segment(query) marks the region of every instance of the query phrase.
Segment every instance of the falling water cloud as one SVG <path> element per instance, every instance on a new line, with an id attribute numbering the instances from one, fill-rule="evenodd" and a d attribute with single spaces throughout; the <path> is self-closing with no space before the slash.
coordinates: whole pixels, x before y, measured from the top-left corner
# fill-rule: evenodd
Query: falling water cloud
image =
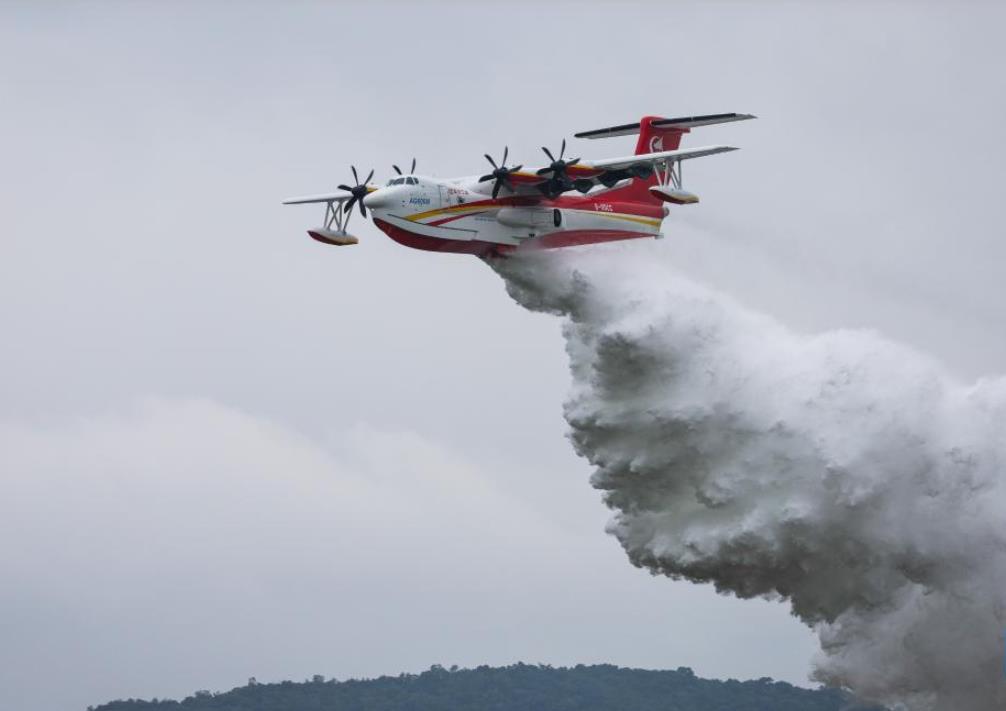
<path id="1" fill-rule="evenodd" d="M 803 336 L 631 250 L 610 249 L 570 254 L 534 254 L 495 263 L 511 296 L 526 309 L 560 315 L 574 383 L 564 407 L 574 448 L 595 467 L 592 481 L 614 513 L 608 527 L 635 565 L 672 578 L 712 584 L 723 594 L 785 600 L 797 617 L 815 630 L 821 644 L 813 675 L 819 682 L 846 687 L 864 700 L 916 711 L 985 711 L 1006 706 L 1002 653 L 1006 598 L 1006 529 L 1003 525 L 1006 448 L 1006 378 L 991 378 L 969 385 L 958 384 L 934 360 L 872 332 L 848 329 Z"/>

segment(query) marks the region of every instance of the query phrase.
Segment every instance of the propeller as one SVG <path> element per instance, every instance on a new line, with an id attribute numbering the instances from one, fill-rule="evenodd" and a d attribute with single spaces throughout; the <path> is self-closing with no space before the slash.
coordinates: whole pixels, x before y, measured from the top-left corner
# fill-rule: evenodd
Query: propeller
<path id="1" fill-rule="evenodd" d="M 574 183 L 570 179 L 568 175 L 568 168 L 579 163 L 580 158 L 564 160 L 566 142 L 563 138 L 558 160 L 555 158 L 548 148 L 543 146 L 542 149 L 551 162 L 549 166 L 538 170 L 537 175 L 551 175 L 549 179 L 543 186 L 543 190 L 547 195 L 554 197 L 574 187 Z"/>
<path id="2" fill-rule="evenodd" d="M 414 174 L 416 166 L 416 159 L 413 157 L 411 167 L 409 174 Z M 397 165 L 393 165 L 393 169 L 396 171 L 398 175 L 402 175 L 403 173 L 401 169 Z"/>
<path id="3" fill-rule="evenodd" d="M 493 171 L 489 174 L 482 176 L 478 182 L 486 182 L 490 180 L 495 180 L 492 191 L 492 198 L 496 199 L 501 187 L 505 185 L 511 187 L 509 176 L 512 173 L 520 170 L 523 166 L 519 165 L 511 168 L 506 167 L 506 160 L 508 156 L 508 147 L 505 146 L 502 162 L 498 166 L 489 154 L 484 154 L 486 158 L 493 167 Z"/>
<path id="4" fill-rule="evenodd" d="M 355 185 L 351 187 L 344 184 L 339 184 L 338 189 L 348 191 L 352 196 L 344 208 L 347 213 L 351 213 L 354 204 L 358 204 L 361 214 L 366 217 L 366 209 L 362 200 L 369 192 L 367 185 L 373 176 L 375 170 L 371 170 L 369 174 L 361 185 L 355 165 L 351 167 L 354 178 Z"/>

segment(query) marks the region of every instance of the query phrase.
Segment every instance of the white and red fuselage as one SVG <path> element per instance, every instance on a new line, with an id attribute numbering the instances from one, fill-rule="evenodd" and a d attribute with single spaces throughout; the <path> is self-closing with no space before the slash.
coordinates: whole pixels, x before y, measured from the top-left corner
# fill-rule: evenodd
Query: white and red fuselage
<path id="1" fill-rule="evenodd" d="M 480 183 L 478 177 L 442 180 L 417 175 L 398 177 L 363 198 L 378 227 L 396 241 L 407 246 L 430 251 L 467 253 L 483 256 L 501 255 L 517 250 L 552 248 L 628 239 L 659 236 L 662 219 L 668 214 L 666 206 L 657 200 L 644 203 L 619 199 L 624 192 L 618 187 L 583 196 L 564 195 L 553 199 L 521 195 L 491 197 L 492 182 Z"/>
<path id="2" fill-rule="evenodd" d="M 420 250 L 474 254 L 481 257 L 502 256 L 512 252 L 661 236 L 661 223 L 669 212 L 667 204 L 689 204 L 699 199 L 681 187 L 681 161 L 736 150 L 729 146 L 709 146 L 679 151 L 680 138 L 694 127 L 750 119 L 749 114 L 717 114 L 670 119 L 648 115 L 636 123 L 578 133 L 576 137 L 590 139 L 638 135 L 633 155 L 599 160 L 563 159 L 565 140 L 557 160 L 544 148 L 551 164 L 535 171 L 498 165 L 487 155 L 495 173 L 480 177 L 441 179 L 413 174 L 399 175 L 380 187 L 369 183 L 374 171 L 361 183 L 354 167 L 355 186 L 339 185 L 341 193 L 291 198 L 285 204 L 326 203 L 326 225 L 307 231 L 312 238 L 333 245 L 356 244 L 358 240 L 345 229 L 356 202 L 364 216 L 369 212 L 377 226 L 395 241 Z"/>

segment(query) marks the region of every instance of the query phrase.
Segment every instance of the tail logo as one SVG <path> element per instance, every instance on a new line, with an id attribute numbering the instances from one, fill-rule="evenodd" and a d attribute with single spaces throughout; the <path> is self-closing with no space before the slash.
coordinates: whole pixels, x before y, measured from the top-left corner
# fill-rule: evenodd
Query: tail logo
<path id="1" fill-rule="evenodd" d="M 651 152 L 659 152 L 664 150 L 662 136 L 655 136 L 650 139 L 649 148 Z"/>

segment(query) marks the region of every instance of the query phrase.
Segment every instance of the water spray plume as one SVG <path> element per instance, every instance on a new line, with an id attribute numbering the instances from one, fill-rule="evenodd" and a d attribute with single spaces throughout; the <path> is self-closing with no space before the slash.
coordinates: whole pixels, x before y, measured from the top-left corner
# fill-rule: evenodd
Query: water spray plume
<path id="1" fill-rule="evenodd" d="M 513 298 L 524 307 L 561 316 L 574 384 L 564 408 L 575 450 L 595 467 L 592 482 L 615 513 L 608 527 L 635 565 L 672 578 L 713 584 L 721 594 L 786 600 L 794 614 L 816 631 L 821 647 L 812 675 L 818 681 L 847 688 L 863 700 L 915 711 L 989 711 L 1006 708 L 1006 682 L 1003 671 L 1003 629 L 1006 624 L 1006 379 L 987 379 L 970 386 L 955 383 L 933 360 L 870 332 L 843 330 L 805 337 L 630 251 L 524 255 L 494 264 Z"/>

